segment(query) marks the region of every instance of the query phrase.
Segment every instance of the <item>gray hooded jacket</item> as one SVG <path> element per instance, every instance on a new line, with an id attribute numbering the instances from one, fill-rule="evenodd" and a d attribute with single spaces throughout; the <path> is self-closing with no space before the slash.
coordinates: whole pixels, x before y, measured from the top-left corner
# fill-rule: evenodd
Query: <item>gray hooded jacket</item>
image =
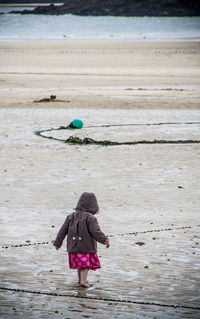
<path id="1" fill-rule="evenodd" d="M 84 192 L 81 196 L 79 200 L 74 213 L 68 215 L 64 223 L 60 229 L 55 240 L 53 244 L 58 248 L 60 248 L 67 234 L 67 251 L 70 253 L 93 253 L 97 251 L 97 241 L 100 243 L 105 244 L 107 239 L 106 237 L 99 227 L 97 219 L 94 215 L 97 211 L 99 209 L 96 197 L 93 193 L 88 193 Z"/>

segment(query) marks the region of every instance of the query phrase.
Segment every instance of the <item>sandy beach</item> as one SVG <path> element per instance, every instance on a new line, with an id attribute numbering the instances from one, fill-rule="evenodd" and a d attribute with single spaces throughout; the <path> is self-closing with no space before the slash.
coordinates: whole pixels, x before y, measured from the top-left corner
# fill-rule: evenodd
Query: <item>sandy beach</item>
<path id="1" fill-rule="evenodd" d="M 68 101 L 54 104 L 53 107 L 74 108 L 121 108 L 133 109 L 138 108 L 163 108 L 171 109 L 198 108 L 200 83 L 199 74 L 199 53 L 200 47 L 199 42 L 153 42 L 95 43 L 84 43 L 51 41 L 47 42 L 29 41 L 25 42 L 0 42 L 1 67 L 0 72 L 1 94 L 1 107 L 48 107 L 53 105 L 45 104 L 34 105 L 32 102 L 56 93 L 58 99 Z"/>
<path id="2" fill-rule="evenodd" d="M 199 160 L 200 156 L 200 115 L 199 111 L 200 89 L 200 45 L 198 41 L 191 41 L 157 42 L 107 42 L 89 43 L 85 42 L 49 41 L 0 42 L 0 130 L 1 136 L 0 155 L 1 169 L 0 173 L 1 185 L 0 245 L 1 252 L 0 315 L 1 319 L 12 318 L 91 318 L 178 319 L 199 318 L 200 304 L 199 296 L 200 282 L 199 270 L 200 240 L 199 234 L 200 180 Z M 111 244 L 109 250 L 100 245 L 98 251 L 102 267 L 99 271 L 89 273 L 89 289 L 80 289 L 77 284 L 76 271 L 69 271 L 65 243 L 59 252 L 52 247 L 52 242 L 67 214 L 72 212 L 80 195 L 84 191 L 93 191 L 99 200 L 100 212 L 98 219 L 104 233 L 109 236 Z M 172 144 L 146 144 L 113 146 L 85 145 L 70 145 L 54 139 L 66 139 L 70 136 L 123 142 L 164 140 L 176 142 Z M 75 118 L 81 118 L 85 124 L 81 130 L 54 130 L 43 132 L 50 139 L 37 136 L 36 131 L 66 126 Z M 56 99 L 48 102 L 39 101 L 56 94 Z M 178 144 L 178 140 L 191 142 Z"/>

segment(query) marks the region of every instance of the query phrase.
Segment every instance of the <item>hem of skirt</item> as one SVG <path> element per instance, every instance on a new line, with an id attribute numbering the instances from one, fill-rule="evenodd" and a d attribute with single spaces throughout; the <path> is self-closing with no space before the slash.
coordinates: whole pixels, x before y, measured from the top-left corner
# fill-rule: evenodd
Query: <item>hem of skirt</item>
<path id="1" fill-rule="evenodd" d="M 92 270 L 96 271 L 96 269 L 100 269 L 102 267 L 94 267 L 96 268 L 88 267 L 82 267 L 80 268 L 76 267 L 78 268 L 73 267 L 75 268 L 70 267 L 70 269 L 77 269 L 75 270 L 81 269 L 85 269 Z"/>

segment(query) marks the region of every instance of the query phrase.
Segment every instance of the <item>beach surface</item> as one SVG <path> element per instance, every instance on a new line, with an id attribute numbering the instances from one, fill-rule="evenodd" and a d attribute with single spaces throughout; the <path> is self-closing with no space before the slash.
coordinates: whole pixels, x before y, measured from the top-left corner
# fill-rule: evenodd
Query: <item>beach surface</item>
<path id="1" fill-rule="evenodd" d="M 84 43 L 51 41 L 47 42 L 29 41 L 25 42 L 0 42 L 1 65 L 0 72 L 1 94 L 1 107 L 48 107 L 52 105 L 42 104 L 37 105 L 32 102 L 53 94 L 65 102 L 54 103 L 53 107 L 74 108 L 109 108 L 116 109 L 127 108 L 131 109 L 138 108 L 146 108 L 153 109 L 157 108 L 168 109 L 199 108 L 200 81 L 199 72 L 199 54 L 200 46 L 199 42 L 153 42 L 95 43 Z"/>
<path id="2" fill-rule="evenodd" d="M 191 41 L 163 42 L 86 43 L 59 41 L 0 42 L 0 131 L 1 135 L 0 154 L 1 169 L 0 174 L 1 184 L 0 247 L 1 251 L 0 318 L 5 318 L 135 318 L 178 319 L 199 318 L 199 301 L 200 279 L 199 273 L 200 239 L 199 233 L 200 181 L 200 120 L 199 105 L 200 91 L 199 60 L 200 44 Z M 99 243 L 98 250 L 102 268 L 95 272 L 90 272 L 88 277 L 90 289 L 78 288 L 76 272 L 68 269 L 65 242 L 59 252 L 51 245 L 66 216 L 72 212 L 80 195 L 85 191 L 95 192 L 101 208 L 98 220 L 102 230 L 110 239 L 111 247 L 107 249 Z M 161 143 L 111 146 L 89 145 L 74 145 L 63 143 L 70 136 L 85 137 L 100 141 L 108 140 L 116 142 L 161 141 Z M 54 130 L 62 126 L 66 126 L 75 118 L 81 118 L 85 124 L 81 130 Z M 46 138 L 40 137 L 34 133 L 41 130 Z M 56 95 L 56 99 L 50 99 L 50 95 Z M 174 140 L 173 144 L 164 143 Z"/>

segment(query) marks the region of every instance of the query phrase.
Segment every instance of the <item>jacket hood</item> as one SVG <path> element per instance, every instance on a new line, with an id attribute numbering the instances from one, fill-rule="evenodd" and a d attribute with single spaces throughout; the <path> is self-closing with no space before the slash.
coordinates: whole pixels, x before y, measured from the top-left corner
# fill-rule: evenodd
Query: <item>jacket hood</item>
<path id="1" fill-rule="evenodd" d="M 93 193 L 90 193 L 84 192 L 79 199 L 79 200 L 75 209 L 75 210 L 80 211 L 86 211 L 91 213 L 94 214 L 98 211 L 99 208 L 98 203 L 96 197 Z"/>

